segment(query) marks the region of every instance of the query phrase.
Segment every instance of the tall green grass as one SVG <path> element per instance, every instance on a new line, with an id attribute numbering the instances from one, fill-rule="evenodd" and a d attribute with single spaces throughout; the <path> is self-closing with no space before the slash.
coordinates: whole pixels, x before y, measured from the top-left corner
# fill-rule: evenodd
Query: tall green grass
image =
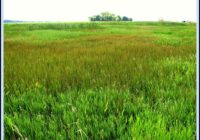
<path id="1" fill-rule="evenodd" d="M 93 23 L 55 23 L 5 24 L 5 127 L 6 139 L 78 139 L 186 139 L 195 139 L 195 81 L 196 77 L 195 44 L 195 24 L 163 22 L 162 23 L 152 22 L 95 22 Z"/>

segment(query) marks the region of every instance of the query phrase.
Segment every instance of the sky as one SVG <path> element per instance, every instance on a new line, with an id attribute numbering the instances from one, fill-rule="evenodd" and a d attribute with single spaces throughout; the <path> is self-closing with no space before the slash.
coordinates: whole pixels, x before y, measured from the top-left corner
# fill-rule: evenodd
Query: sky
<path id="1" fill-rule="evenodd" d="M 184 21 L 182 20 L 196 21 L 196 0 L 4 0 L 4 19 L 16 20 L 33 21 L 70 21 L 68 22 L 77 21 L 88 21 L 90 16 L 99 14 L 106 11 L 122 16 L 127 16 L 135 21 L 157 21 L 161 19 L 169 21 Z"/>

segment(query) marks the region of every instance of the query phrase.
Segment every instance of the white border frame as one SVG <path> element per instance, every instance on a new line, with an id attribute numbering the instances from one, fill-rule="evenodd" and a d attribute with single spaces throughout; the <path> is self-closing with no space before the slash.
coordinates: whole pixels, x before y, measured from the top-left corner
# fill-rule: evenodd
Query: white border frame
<path id="1" fill-rule="evenodd" d="M 196 18 L 196 140 L 199 140 L 199 106 L 199 72 L 199 0 L 196 0 Z M 4 140 L 4 106 L 4 21 L 3 23 L 4 18 L 3 14 L 4 8 L 4 2 L 5 1 L 1 0 L 1 140 Z"/>
<path id="2" fill-rule="evenodd" d="M 197 11 L 196 16 L 197 14 L 196 19 L 197 17 L 196 22 L 196 140 L 199 140 L 199 0 L 196 0 L 196 13 Z"/>
<path id="3" fill-rule="evenodd" d="M 3 14 L 4 8 L 3 4 L 4 6 L 4 2 L 5 1 L 1 0 L 1 140 L 4 140 L 4 26 L 3 17 L 4 19 Z"/>

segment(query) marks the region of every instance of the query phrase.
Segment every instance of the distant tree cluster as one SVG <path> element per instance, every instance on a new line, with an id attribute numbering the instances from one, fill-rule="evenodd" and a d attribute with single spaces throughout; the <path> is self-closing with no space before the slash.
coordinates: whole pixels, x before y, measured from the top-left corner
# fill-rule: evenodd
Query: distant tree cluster
<path id="1" fill-rule="evenodd" d="M 132 21 L 132 18 L 126 17 L 127 16 L 122 16 L 122 17 L 118 15 L 117 16 L 114 14 L 107 12 L 103 12 L 99 15 L 97 15 L 89 17 L 90 21 Z"/>

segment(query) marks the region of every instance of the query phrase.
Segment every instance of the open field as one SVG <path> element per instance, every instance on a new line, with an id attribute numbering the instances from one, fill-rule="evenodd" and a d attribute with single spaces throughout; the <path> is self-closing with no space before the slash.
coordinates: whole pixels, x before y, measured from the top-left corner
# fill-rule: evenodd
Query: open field
<path id="1" fill-rule="evenodd" d="M 195 139 L 196 99 L 195 100 L 196 76 L 196 25 L 192 23 L 150 22 L 95 22 L 93 23 L 42 23 L 4 24 L 5 32 L 4 36 L 5 44 L 5 114 L 5 138 L 8 139 L 55 139 L 84 139 L 97 140 L 101 139 L 112 140 L 116 139 L 125 140 L 169 140 L 173 139 L 178 140 L 188 140 Z"/>

